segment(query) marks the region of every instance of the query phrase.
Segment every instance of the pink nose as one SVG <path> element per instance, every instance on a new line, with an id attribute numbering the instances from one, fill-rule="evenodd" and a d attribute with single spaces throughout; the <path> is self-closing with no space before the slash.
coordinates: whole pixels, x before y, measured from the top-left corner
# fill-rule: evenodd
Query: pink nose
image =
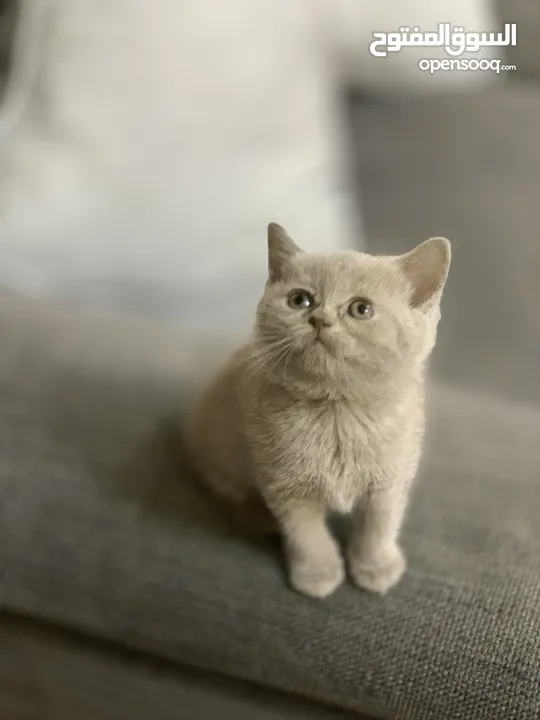
<path id="1" fill-rule="evenodd" d="M 323 318 L 315 316 L 310 316 L 308 321 L 315 329 L 319 331 L 324 327 L 328 327 L 332 324 Z"/>

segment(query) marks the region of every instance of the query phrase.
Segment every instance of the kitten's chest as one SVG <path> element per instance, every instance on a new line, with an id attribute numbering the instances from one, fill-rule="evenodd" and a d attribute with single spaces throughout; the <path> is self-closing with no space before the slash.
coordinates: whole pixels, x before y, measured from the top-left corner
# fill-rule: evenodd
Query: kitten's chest
<path id="1" fill-rule="evenodd" d="M 381 428 L 369 421 L 365 414 L 358 409 L 343 403 L 324 407 L 312 415 L 310 431 L 315 445 L 320 448 L 320 456 L 330 473 L 338 477 L 348 478 L 352 473 L 356 476 L 362 472 L 362 467 L 366 471 L 379 461 L 382 448 Z"/>
<path id="2" fill-rule="evenodd" d="M 305 491 L 315 491 L 332 509 L 342 512 L 350 511 L 359 498 L 380 473 L 390 438 L 384 423 L 371 420 L 362 410 L 346 403 L 329 404 L 325 405 L 292 408 L 289 418 L 292 441 L 286 454 L 288 460 L 293 467 L 299 483 L 306 483 Z"/>

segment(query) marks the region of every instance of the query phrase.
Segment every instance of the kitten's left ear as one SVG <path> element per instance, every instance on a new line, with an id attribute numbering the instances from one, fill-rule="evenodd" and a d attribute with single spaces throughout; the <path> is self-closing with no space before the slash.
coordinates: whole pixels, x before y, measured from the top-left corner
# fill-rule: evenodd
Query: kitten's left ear
<path id="1" fill-rule="evenodd" d="M 410 282 L 411 286 L 410 304 L 413 307 L 428 311 L 439 304 L 448 275 L 451 259 L 451 244 L 446 238 L 434 237 L 422 243 L 410 252 L 397 258 L 401 269 Z"/>
<path id="2" fill-rule="evenodd" d="M 302 252 L 300 248 L 296 245 L 281 226 L 275 223 L 270 223 L 268 227 L 268 257 L 269 277 L 270 281 L 274 282 L 282 280 L 286 274 L 289 263 L 291 258 L 298 253 Z"/>

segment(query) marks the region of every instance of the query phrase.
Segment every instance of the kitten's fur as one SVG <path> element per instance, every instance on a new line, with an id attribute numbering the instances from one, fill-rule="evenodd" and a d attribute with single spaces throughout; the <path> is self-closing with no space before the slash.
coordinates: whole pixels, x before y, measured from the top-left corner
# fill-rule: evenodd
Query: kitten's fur
<path id="1" fill-rule="evenodd" d="M 328 510 L 355 514 L 347 552 L 348 570 L 356 585 L 383 594 L 400 579 L 407 563 L 397 542 L 410 486 L 417 470 L 424 430 L 424 386 L 426 361 L 435 343 L 440 301 L 450 265 L 450 243 L 442 237 L 428 240 L 403 257 L 378 257 L 351 251 L 326 256 L 302 252 L 277 224 L 268 227 L 269 277 L 258 310 L 252 341 L 237 351 L 208 388 L 194 418 L 191 440 L 197 468 L 214 491 L 238 504 L 246 502 L 256 487 L 278 522 L 284 538 L 291 583 L 296 590 L 319 599 L 333 592 L 344 579 L 344 564 L 337 544 L 327 528 L 325 517 Z M 346 312 L 353 298 L 368 298 L 374 311 L 372 317 L 356 318 Z M 309 292 L 313 298 L 313 306 L 299 309 L 288 306 L 288 299 L 295 288 Z"/>

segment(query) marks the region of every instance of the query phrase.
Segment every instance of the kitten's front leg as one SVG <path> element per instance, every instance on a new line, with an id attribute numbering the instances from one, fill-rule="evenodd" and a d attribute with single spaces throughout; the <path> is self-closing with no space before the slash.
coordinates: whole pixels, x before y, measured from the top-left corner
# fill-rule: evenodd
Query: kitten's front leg
<path id="1" fill-rule="evenodd" d="M 347 552 L 350 575 L 357 586 L 379 594 L 384 594 L 400 580 L 406 568 L 406 560 L 398 543 L 398 539 L 407 503 L 407 491 L 404 486 L 375 490 L 363 499 L 355 512 L 352 531 Z"/>
<path id="2" fill-rule="evenodd" d="M 305 499 L 288 499 L 280 501 L 272 501 L 268 503 L 279 523 L 283 537 L 291 585 L 298 592 L 316 598 L 323 598 L 331 594 L 345 580 L 344 564 L 338 544 L 332 536 L 326 524 L 326 514 L 324 506 L 316 501 Z"/>

